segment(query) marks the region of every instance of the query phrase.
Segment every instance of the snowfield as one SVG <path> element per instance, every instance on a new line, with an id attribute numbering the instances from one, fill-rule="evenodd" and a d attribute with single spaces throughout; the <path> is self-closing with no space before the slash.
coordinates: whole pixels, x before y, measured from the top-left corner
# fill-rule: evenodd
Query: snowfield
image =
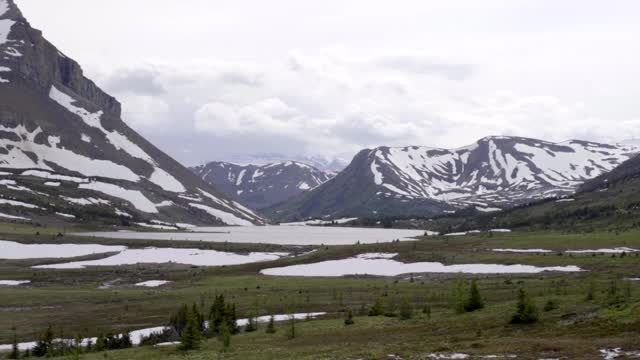
<path id="1" fill-rule="evenodd" d="M 18 286 L 31 283 L 31 281 L 27 280 L 0 280 L 0 286 Z"/>
<path id="2" fill-rule="evenodd" d="M 139 191 L 133 190 L 129 190 L 119 186 L 102 182 L 93 182 L 86 184 L 80 184 L 78 188 L 91 190 L 103 193 L 129 202 L 138 210 L 148 213 L 159 213 L 154 203 L 151 201 Z"/>
<path id="3" fill-rule="evenodd" d="M 158 248 L 150 247 L 143 249 L 127 249 L 113 256 L 97 260 L 84 261 L 56 264 L 36 266 L 34 268 L 55 269 L 80 269 L 92 266 L 114 266 L 158 263 L 171 263 L 201 266 L 212 266 L 235 265 L 266 261 L 273 261 L 290 254 L 287 253 L 266 253 L 254 252 L 247 255 L 243 255 L 227 252 L 223 252 L 211 250 L 188 249 L 166 248 Z"/>
<path id="4" fill-rule="evenodd" d="M 537 273 L 546 271 L 569 272 L 578 272 L 583 270 L 576 266 L 540 267 L 525 265 L 474 264 L 450 265 L 434 262 L 404 263 L 389 259 L 396 254 L 362 254 L 356 257 L 340 260 L 323 261 L 318 263 L 297 265 L 262 270 L 261 273 L 265 275 L 280 276 L 325 277 L 338 277 L 350 275 L 394 276 L 411 273 L 453 273 L 486 274 Z"/>
<path id="5" fill-rule="evenodd" d="M 151 287 L 149 288 L 159 287 L 167 284 L 171 282 L 172 281 L 158 280 L 149 280 L 151 281 L 146 281 L 134 284 L 136 285 L 134 286 L 143 287 Z"/>
<path id="6" fill-rule="evenodd" d="M 127 247 L 123 246 L 89 245 L 79 244 L 24 244 L 10 241 L 0 240 L 0 259 L 7 259 L 11 260 L 26 259 L 61 258 L 71 258 L 89 255 L 124 251 Z"/>

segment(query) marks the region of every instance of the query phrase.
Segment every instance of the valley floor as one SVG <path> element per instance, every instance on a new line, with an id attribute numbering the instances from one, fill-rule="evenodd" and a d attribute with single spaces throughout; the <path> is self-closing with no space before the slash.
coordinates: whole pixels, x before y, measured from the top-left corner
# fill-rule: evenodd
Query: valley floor
<path id="1" fill-rule="evenodd" d="M 623 248 L 640 249 L 640 232 L 572 234 L 546 233 L 477 234 L 457 237 L 426 237 L 407 242 L 361 245 L 320 247 L 313 253 L 266 262 L 224 267 L 202 267 L 171 264 L 157 265 L 153 264 L 64 270 L 35 269 L 31 266 L 54 263 L 51 259 L 27 260 L 0 260 L 0 280 L 30 280 L 29 284 L 17 286 L 0 286 L 0 344 L 11 344 L 14 328 L 20 342 L 37 340 L 49 324 L 53 326 L 57 336 L 86 336 L 166 325 L 171 314 L 184 302 L 208 308 L 217 293 L 238 304 L 238 316 L 242 318 L 257 310 L 260 315 L 315 312 L 328 312 L 325 317 L 296 323 L 296 338 L 286 337 L 288 323 L 279 323 L 275 334 L 266 334 L 264 324 L 256 332 L 233 335 L 229 352 L 221 352 L 220 342 L 215 339 L 205 341 L 200 350 L 184 353 L 171 346 L 158 348 L 149 346 L 103 353 L 82 354 L 82 359 L 386 359 L 417 359 L 446 358 L 455 354 L 468 354 L 471 358 L 492 355 L 522 359 L 562 358 L 567 359 L 604 359 L 601 350 L 619 348 L 623 351 L 640 351 L 640 281 L 630 280 L 640 278 L 640 256 L 636 253 L 568 253 L 567 250 Z M 350 276 L 337 278 L 279 277 L 259 275 L 262 269 L 348 258 L 362 253 L 398 253 L 396 260 L 409 263 L 423 261 L 451 264 L 522 264 L 540 266 L 579 266 L 582 272 L 496 275 L 412 274 L 393 277 Z M 59 229 L 30 228 L 26 226 L 0 225 L 0 239 L 29 243 L 84 243 L 138 247 L 191 247 L 238 252 L 307 252 L 312 248 L 253 244 L 237 244 L 56 237 Z M 476 279 L 486 308 L 471 313 L 457 314 L 451 309 L 452 292 L 462 280 Z M 509 320 L 515 311 L 517 293 L 520 288 L 527 289 L 540 311 L 540 322 L 528 325 L 510 325 Z M 364 315 L 377 300 L 393 310 L 395 317 Z M 412 319 L 400 320 L 398 306 L 407 299 L 413 307 Z M 171 281 L 162 287 L 144 288 L 134 285 L 149 280 Z M 492 249 L 546 249 L 548 253 L 497 252 Z M 343 325 L 347 308 L 354 312 L 355 325 Z M 72 261 L 101 258 L 107 255 L 89 255 Z M 557 305 L 547 311 L 543 309 L 550 299 Z M 595 299 L 586 300 L 591 288 Z"/>

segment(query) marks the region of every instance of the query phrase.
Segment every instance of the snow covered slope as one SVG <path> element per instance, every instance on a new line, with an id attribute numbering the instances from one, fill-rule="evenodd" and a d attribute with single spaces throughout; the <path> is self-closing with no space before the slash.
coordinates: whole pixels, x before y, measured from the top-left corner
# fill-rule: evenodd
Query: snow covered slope
<path id="1" fill-rule="evenodd" d="M 256 165 L 238 165 L 225 162 L 212 162 L 192 169 L 199 177 L 213 185 L 228 196 L 254 209 L 260 209 L 280 203 L 294 196 L 315 188 L 330 179 L 331 175 L 307 164 L 291 161 L 285 161 L 260 166 Z"/>
<path id="2" fill-rule="evenodd" d="M 91 80 L 85 78 L 79 65 L 59 51 L 43 37 L 40 31 L 32 29 L 12 0 L 0 0 L 0 194 L 6 201 L 0 207 L 1 213 L 35 221 L 51 220 L 64 221 L 98 220 L 116 223 L 123 220 L 144 222 L 159 221 L 164 223 L 231 224 L 263 223 L 261 219 L 249 210 L 219 194 L 215 189 L 152 145 L 126 125 L 120 118 L 121 110 L 118 101 L 98 88 Z M 11 205 L 8 200 L 34 205 L 30 208 Z"/>
<path id="3" fill-rule="evenodd" d="M 468 207 L 476 207 L 479 211 L 490 212 L 537 199 L 572 194 L 584 182 L 612 170 L 637 152 L 637 148 L 632 145 L 608 145 L 576 140 L 559 143 L 553 143 L 528 138 L 496 136 L 484 138 L 469 146 L 452 150 L 413 146 L 400 148 L 381 147 L 360 152 L 348 167 L 334 179 L 319 187 L 309 194 L 295 199 L 272 212 L 288 218 L 296 213 L 301 216 L 369 216 L 377 214 L 410 215 L 426 215 Z"/>

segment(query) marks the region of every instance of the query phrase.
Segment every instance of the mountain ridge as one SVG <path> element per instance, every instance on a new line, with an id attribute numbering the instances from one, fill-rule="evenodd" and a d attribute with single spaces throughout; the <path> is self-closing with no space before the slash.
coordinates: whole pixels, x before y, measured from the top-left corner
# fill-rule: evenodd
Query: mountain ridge
<path id="1" fill-rule="evenodd" d="M 191 170 L 204 180 L 215 186 L 228 196 L 254 209 L 259 210 L 285 201 L 291 197 L 310 190 L 329 180 L 333 175 L 320 170 L 308 164 L 292 161 L 277 162 L 264 165 L 241 165 L 218 161 L 214 161 L 203 165 L 191 168 Z"/>
<path id="2" fill-rule="evenodd" d="M 6 215 L 37 221 L 70 222 L 87 218 L 110 223 L 147 223 L 151 221 L 216 225 L 238 225 L 261 224 L 265 221 L 243 206 L 225 198 L 215 188 L 204 182 L 130 128 L 121 118 L 121 106 L 117 100 L 103 91 L 92 81 L 85 77 L 79 64 L 61 52 L 42 36 L 42 31 L 33 29 L 12 0 L 0 0 L 0 45 L 0 168 L 2 172 L 0 180 L 4 200 L 0 202 L 0 211 Z M 73 216 L 57 216 L 58 212 Z"/>
<path id="3" fill-rule="evenodd" d="M 493 211 L 545 198 L 573 194 L 582 183 L 614 168 L 638 152 L 636 146 L 602 144 L 588 141 L 572 140 L 556 143 L 524 137 L 490 136 L 481 139 L 470 145 L 454 149 L 411 146 L 407 147 L 391 147 L 385 146 L 362 150 L 345 170 L 330 181 L 311 192 L 268 210 L 270 214 L 278 219 L 290 220 L 296 214 L 303 217 L 341 216 L 410 215 L 426 216 L 468 207 L 476 207 L 481 211 Z M 407 209 L 403 211 L 401 206 L 391 204 L 403 203 Z M 334 182 L 342 184 L 335 187 Z"/>

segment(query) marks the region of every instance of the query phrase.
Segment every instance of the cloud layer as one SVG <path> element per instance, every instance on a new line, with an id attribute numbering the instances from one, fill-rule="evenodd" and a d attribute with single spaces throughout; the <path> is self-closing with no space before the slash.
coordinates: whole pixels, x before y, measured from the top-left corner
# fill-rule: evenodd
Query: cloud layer
<path id="1" fill-rule="evenodd" d="M 77 15 L 74 22 L 52 21 L 51 13 L 60 9 L 34 0 L 18 0 L 27 16 L 46 30 L 45 35 L 84 65 L 88 74 L 122 102 L 126 121 L 183 163 L 194 164 L 239 153 L 352 154 L 363 148 L 384 145 L 462 146 L 488 135 L 517 135 L 559 141 L 575 138 L 609 142 L 640 136 L 640 109 L 636 103 L 639 95 L 640 26 L 633 15 L 640 10 L 640 3 L 620 0 L 615 7 L 595 2 L 518 1 L 506 3 L 498 0 L 476 1 L 408 1 L 405 7 L 377 1 L 328 1 L 317 7 L 286 0 L 262 3 L 240 1 L 225 3 L 192 0 L 187 3 L 136 1 L 125 14 L 118 10 L 125 1 L 102 2 L 71 0 L 65 16 Z M 105 20 L 119 16 L 119 27 Z M 101 43 L 97 49 L 87 39 Z"/>

